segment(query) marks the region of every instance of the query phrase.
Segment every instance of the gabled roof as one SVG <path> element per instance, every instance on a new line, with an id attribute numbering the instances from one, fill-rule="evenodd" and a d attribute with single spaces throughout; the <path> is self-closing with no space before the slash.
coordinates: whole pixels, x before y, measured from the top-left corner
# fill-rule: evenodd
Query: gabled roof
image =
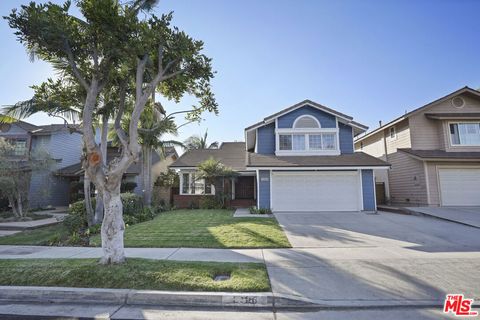
<path id="1" fill-rule="evenodd" d="M 355 140 L 355 142 L 361 141 L 381 131 L 386 129 L 395 124 L 407 118 L 436 104 L 440 103 L 453 97 L 460 94 L 467 93 L 474 95 L 480 98 L 480 92 L 467 86 L 464 87 L 449 94 L 411 111 L 391 121 L 360 137 Z"/>
<path id="2" fill-rule="evenodd" d="M 480 152 L 470 152 L 472 151 L 464 152 L 448 152 L 444 150 L 413 150 L 409 148 L 399 148 L 398 150 L 406 153 L 418 159 L 423 160 L 453 160 L 460 161 L 458 160 L 465 161 L 480 161 Z"/>
<path id="3" fill-rule="evenodd" d="M 223 142 L 219 149 L 204 149 L 190 150 L 186 152 L 168 167 L 173 168 L 194 168 L 203 162 L 211 158 L 212 158 L 220 162 L 224 165 L 238 171 L 245 171 L 246 157 L 245 142 Z"/>
<path id="4" fill-rule="evenodd" d="M 364 125 L 357 122 L 353 121 L 353 117 L 347 115 L 339 112 L 330 108 L 315 102 L 308 99 L 303 101 L 291 106 L 284 109 L 276 113 L 264 118 L 264 120 L 254 124 L 246 128 L 245 127 L 245 131 L 249 131 L 269 123 L 273 121 L 277 118 L 285 114 L 307 105 L 325 112 L 333 115 L 342 119 L 349 124 L 364 130 L 368 130 L 368 127 Z"/>

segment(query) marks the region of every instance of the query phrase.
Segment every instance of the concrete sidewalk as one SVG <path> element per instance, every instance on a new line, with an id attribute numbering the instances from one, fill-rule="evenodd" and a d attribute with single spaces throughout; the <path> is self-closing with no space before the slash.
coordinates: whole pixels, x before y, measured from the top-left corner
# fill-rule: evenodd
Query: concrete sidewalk
<path id="1" fill-rule="evenodd" d="M 450 221 L 463 224 L 474 227 L 480 228 L 480 207 L 475 207 L 411 207 L 405 208 L 415 213 L 429 216 Z"/>
<path id="2" fill-rule="evenodd" d="M 56 224 L 63 220 L 64 217 L 67 216 L 67 212 L 68 208 L 64 207 L 60 207 L 50 210 L 48 210 L 33 212 L 37 215 L 50 215 L 53 217 L 43 219 L 26 221 L 20 221 L 4 222 L 0 223 L 0 236 L 8 235 L 12 233 L 2 232 L 3 231 L 20 231 L 34 229 L 47 226 Z"/>
<path id="3" fill-rule="evenodd" d="M 140 258 L 162 260 L 192 261 L 238 262 L 236 263 L 251 262 L 265 263 L 264 262 L 262 249 L 215 249 L 193 248 L 125 248 L 126 256 L 132 258 Z M 51 259 L 60 258 L 70 259 L 83 258 L 100 258 L 103 254 L 101 248 L 85 247 L 61 247 L 39 246 L 24 246 L 0 245 L 0 259 L 36 259 L 47 258 Z"/>

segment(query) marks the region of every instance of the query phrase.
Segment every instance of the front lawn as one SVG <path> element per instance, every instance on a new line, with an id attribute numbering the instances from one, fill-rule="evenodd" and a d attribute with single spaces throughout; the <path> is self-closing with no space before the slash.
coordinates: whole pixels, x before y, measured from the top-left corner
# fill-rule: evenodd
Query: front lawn
<path id="1" fill-rule="evenodd" d="M 270 287 L 266 270 L 264 264 L 252 263 L 185 262 L 163 261 L 131 258 L 121 265 L 105 266 L 99 265 L 97 259 L 36 259 L 0 260 L 0 285 L 21 286 L 45 286 L 109 288 L 156 290 L 212 291 L 252 292 L 269 291 Z M 215 275 L 231 275 L 230 279 L 223 281 L 213 281 Z"/>
<path id="2" fill-rule="evenodd" d="M 68 231 L 61 223 L 54 225 L 25 231 L 17 233 L 12 235 L 0 237 L 0 245 L 49 245 L 56 244 L 60 242 L 64 239 L 68 238 Z"/>
<path id="3" fill-rule="evenodd" d="M 175 210 L 162 213 L 152 220 L 131 226 L 127 226 L 125 234 L 125 247 L 185 247 L 216 248 L 274 248 L 291 247 L 283 231 L 275 219 L 265 218 L 233 218 L 232 210 Z M 101 244 L 100 236 L 95 236 L 91 242 L 97 245 Z"/>

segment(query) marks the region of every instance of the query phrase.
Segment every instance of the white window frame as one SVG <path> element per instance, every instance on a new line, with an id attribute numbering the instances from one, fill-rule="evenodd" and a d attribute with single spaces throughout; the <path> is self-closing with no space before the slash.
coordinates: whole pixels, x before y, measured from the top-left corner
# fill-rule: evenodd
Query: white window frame
<path id="1" fill-rule="evenodd" d="M 389 136 L 391 140 L 395 140 L 397 139 L 397 135 L 396 128 L 397 127 L 394 126 L 390 127 L 389 132 Z M 392 133 L 393 131 L 393 135 L 392 137 Z"/>
<path id="2" fill-rule="evenodd" d="M 293 124 L 292 128 L 297 129 L 308 129 L 306 128 L 296 128 L 296 125 L 297 123 L 300 119 L 305 117 L 310 118 L 316 122 L 318 127 L 316 128 L 307 128 L 310 129 L 314 129 L 321 128 L 321 125 L 317 118 L 313 116 L 309 115 L 300 115 L 300 116 L 296 118 Z"/>
<path id="3" fill-rule="evenodd" d="M 192 193 L 193 187 L 192 189 L 193 183 L 193 181 L 192 176 L 197 173 L 194 171 L 180 171 L 179 177 L 180 177 L 179 189 L 179 194 L 182 195 L 202 196 L 203 195 L 215 195 L 215 188 L 213 184 L 211 186 L 211 193 L 205 193 L 205 181 L 203 181 L 203 193 L 198 194 Z M 184 174 L 188 174 L 189 179 L 188 184 L 188 191 L 186 194 L 183 190 L 184 177 Z"/>
<path id="4" fill-rule="evenodd" d="M 479 124 L 480 127 L 480 121 L 476 120 L 478 121 L 449 121 L 447 124 L 447 133 L 449 138 L 449 142 L 450 146 L 454 148 L 463 147 L 480 147 L 480 144 L 454 144 L 452 140 L 452 135 L 450 129 L 450 125 L 453 124 L 458 124 L 456 125 L 463 124 Z"/>
<path id="5" fill-rule="evenodd" d="M 293 124 L 293 128 L 280 128 L 279 129 L 277 125 L 275 132 L 276 136 L 276 146 L 275 155 L 279 156 L 306 155 L 340 155 L 339 140 L 339 132 L 338 119 L 337 119 L 335 128 L 322 128 L 319 123 L 317 119 L 309 115 L 301 115 L 297 117 Z M 324 133 L 335 133 L 335 149 L 309 149 L 309 134 L 316 135 Z M 280 135 L 301 135 L 305 135 L 305 150 L 280 150 Z M 297 121 L 303 117 L 310 117 L 315 119 L 320 127 L 316 128 L 294 128 Z M 292 140 L 292 149 L 293 147 L 293 138 Z"/>

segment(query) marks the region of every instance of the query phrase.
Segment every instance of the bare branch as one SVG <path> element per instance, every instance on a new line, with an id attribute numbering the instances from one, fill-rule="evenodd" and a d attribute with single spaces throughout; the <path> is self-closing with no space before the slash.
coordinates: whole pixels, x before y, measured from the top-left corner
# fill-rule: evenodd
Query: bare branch
<path id="1" fill-rule="evenodd" d="M 115 119 L 114 126 L 114 128 L 124 149 L 127 149 L 128 147 L 127 137 L 125 132 L 121 126 L 121 119 L 123 115 L 125 107 L 126 91 L 126 82 L 125 80 L 120 87 L 120 94 L 119 109 Z"/>
<path id="2" fill-rule="evenodd" d="M 176 71 L 168 75 L 164 76 L 161 77 L 160 81 L 164 81 L 181 74 L 186 71 L 186 69 L 183 69 Z"/>
<path id="3" fill-rule="evenodd" d="M 166 67 L 164 68 L 163 73 L 167 73 L 169 70 L 174 64 L 179 62 L 179 59 L 175 59 L 167 63 Z"/>
<path id="4" fill-rule="evenodd" d="M 65 51 L 67 55 L 68 60 L 67 58 L 69 64 L 72 69 L 75 76 L 83 87 L 84 87 L 87 92 L 91 86 L 88 83 L 82 75 L 76 64 L 71 48 L 68 42 L 68 40 L 65 40 Z"/>
<path id="5" fill-rule="evenodd" d="M 177 130 L 182 127 L 194 122 L 196 121 L 191 120 L 193 121 L 189 121 L 184 123 L 179 126 L 177 126 L 176 130 L 177 128 Z"/>

